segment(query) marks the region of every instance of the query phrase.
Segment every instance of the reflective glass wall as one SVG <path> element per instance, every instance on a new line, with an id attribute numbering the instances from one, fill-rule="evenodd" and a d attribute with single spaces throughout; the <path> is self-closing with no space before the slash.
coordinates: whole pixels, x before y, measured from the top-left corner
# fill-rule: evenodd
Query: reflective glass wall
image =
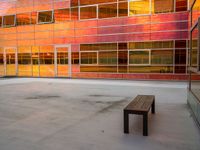
<path id="1" fill-rule="evenodd" d="M 92 77 L 96 74 L 90 75 L 92 73 L 104 74 L 100 77 L 106 78 L 108 74 L 122 78 L 126 75 L 135 74 L 152 74 L 163 75 L 165 79 L 167 73 L 173 79 L 175 74 L 182 78 L 186 76 L 186 69 L 188 45 L 188 13 L 187 0 L 143 0 L 139 1 L 131 0 L 97 0 L 95 1 L 87 0 L 17 0 L 1 0 L 0 7 L 0 76 L 16 76 L 53 77 L 59 76 L 66 77 L 70 76 L 75 77 Z"/>
<path id="2" fill-rule="evenodd" d="M 190 33 L 190 64 L 188 68 L 188 71 L 190 75 L 189 81 L 188 96 L 188 103 L 191 108 L 194 115 L 196 121 L 200 124 L 200 56 L 200 13 L 200 4 L 198 0 L 195 0 L 191 5 L 191 11 L 190 9 L 191 17 L 192 19 L 190 20 L 191 24 Z"/>

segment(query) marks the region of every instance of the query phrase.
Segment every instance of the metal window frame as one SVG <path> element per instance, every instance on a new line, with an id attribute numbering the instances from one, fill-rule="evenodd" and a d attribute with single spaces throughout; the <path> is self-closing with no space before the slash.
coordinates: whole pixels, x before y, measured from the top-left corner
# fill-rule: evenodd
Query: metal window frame
<path id="1" fill-rule="evenodd" d="M 2 27 L 4 28 L 15 27 L 16 25 L 16 14 L 9 14 L 11 15 L 2 16 Z M 12 25 L 4 25 L 4 17 L 8 17 L 6 16 L 14 16 L 14 24 Z"/>
<path id="2" fill-rule="evenodd" d="M 52 8 L 51 10 L 47 10 L 37 11 L 37 19 L 36 23 L 37 25 L 46 24 L 50 24 L 54 22 L 54 11 Z M 39 22 L 39 13 L 42 12 L 49 12 L 47 11 L 51 11 L 52 17 L 51 18 L 51 22 Z"/>

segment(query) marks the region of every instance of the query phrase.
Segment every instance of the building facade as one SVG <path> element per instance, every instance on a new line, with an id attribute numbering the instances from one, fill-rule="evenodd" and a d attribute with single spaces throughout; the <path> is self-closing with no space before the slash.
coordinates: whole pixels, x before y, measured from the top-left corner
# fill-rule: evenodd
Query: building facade
<path id="1" fill-rule="evenodd" d="M 190 17 L 189 13 L 189 9 L 193 1 L 183 0 L 0 0 L 0 76 L 50 77 L 92 78 L 142 79 L 175 80 L 186 80 L 188 76 L 187 71 L 187 65 L 189 62 L 189 21 Z"/>
<path id="2" fill-rule="evenodd" d="M 189 53 L 190 57 L 190 65 L 188 69 L 189 74 L 190 76 L 189 80 L 188 97 L 188 103 L 191 108 L 194 117 L 198 124 L 200 125 L 200 82 L 196 77 L 200 76 L 200 1 L 198 0 L 194 0 L 191 6 L 190 13 L 190 48 Z"/>

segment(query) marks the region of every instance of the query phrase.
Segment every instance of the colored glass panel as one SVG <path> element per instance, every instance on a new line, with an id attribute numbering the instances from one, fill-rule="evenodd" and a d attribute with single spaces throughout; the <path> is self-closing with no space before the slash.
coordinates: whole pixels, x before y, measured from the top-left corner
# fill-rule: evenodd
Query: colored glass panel
<path id="1" fill-rule="evenodd" d="M 78 20 L 79 18 L 79 11 L 78 7 L 74 7 L 76 8 L 71 8 L 71 19 L 74 20 Z"/>
<path id="2" fill-rule="evenodd" d="M 167 13 L 175 11 L 174 10 L 174 0 L 152 0 L 152 13 Z"/>
<path id="3" fill-rule="evenodd" d="M 103 4 L 98 6 L 98 8 L 99 10 L 98 9 L 99 15 L 98 13 L 99 18 L 106 18 L 117 17 L 117 3 L 113 3 L 115 4 Z"/>
<path id="4" fill-rule="evenodd" d="M 38 23 L 52 23 L 53 21 L 53 12 L 51 11 L 45 11 L 43 12 L 38 12 Z"/>
<path id="5" fill-rule="evenodd" d="M 71 64 L 79 64 L 79 52 L 72 52 L 72 56 L 71 61 L 72 61 Z"/>
<path id="6" fill-rule="evenodd" d="M 107 52 L 103 51 L 105 52 L 100 51 L 98 57 L 99 55 L 99 63 L 100 65 L 104 65 L 117 64 L 117 51 Z"/>
<path id="7" fill-rule="evenodd" d="M 149 51 L 129 51 L 129 64 L 139 65 L 148 64 L 150 63 L 149 56 L 150 55 Z"/>
<path id="8" fill-rule="evenodd" d="M 3 25 L 4 27 L 8 27 L 15 26 L 15 15 L 11 15 L 7 16 L 4 16 L 3 19 Z"/>
<path id="9" fill-rule="evenodd" d="M 97 18 L 97 7 L 95 6 L 90 6 L 86 7 L 81 7 L 80 10 L 80 19 L 92 19 Z"/>
<path id="10" fill-rule="evenodd" d="M 97 4 L 104 3 L 117 2 L 117 0 L 80 0 L 80 5 L 90 5 Z"/>
<path id="11" fill-rule="evenodd" d="M 133 16 L 132 15 L 146 14 L 150 14 L 150 0 L 144 0 L 140 1 L 130 1 L 129 4 L 129 15 Z"/>
<path id="12" fill-rule="evenodd" d="M 118 15 L 119 17 L 128 16 L 128 2 L 120 2 L 118 5 Z"/>
<path id="13" fill-rule="evenodd" d="M 198 36 L 197 38 L 198 32 L 197 27 L 193 30 L 192 35 L 192 40 L 191 45 L 192 43 L 191 57 L 191 66 L 195 68 L 197 67 L 198 61 L 197 63 L 198 58 L 197 54 L 198 54 L 197 50 L 198 42 Z"/>
<path id="14" fill-rule="evenodd" d="M 151 64 L 173 64 L 173 51 L 171 50 L 152 50 L 151 53 Z"/>
<path id="15" fill-rule="evenodd" d="M 81 64 L 97 64 L 97 53 L 95 52 L 81 52 Z"/>
<path id="16" fill-rule="evenodd" d="M 176 0 L 176 12 L 183 11 L 187 11 L 187 9 L 188 1 L 186 0 Z"/>
<path id="17" fill-rule="evenodd" d="M 54 13 L 54 18 L 56 23 L 63 22 L 71 20 L 70 13 L 70 9 L 57 9 L 59 10 L 55 10 Z"/>
<path id="18" fill-rule="evenodd" d="M 28 13 L 24 13 L 22 14 L 17 14 L 17 24 L 18 26 L 23 25 L 29 25 L 31 23 L 31 19 L 30 15 L 32 14 Z"/>
<path id="19" fill-rule="evenodd" d="M 128 61 L 128 51 L 118 51 L 118 64 L 121 65 L 127 65 Z"/>

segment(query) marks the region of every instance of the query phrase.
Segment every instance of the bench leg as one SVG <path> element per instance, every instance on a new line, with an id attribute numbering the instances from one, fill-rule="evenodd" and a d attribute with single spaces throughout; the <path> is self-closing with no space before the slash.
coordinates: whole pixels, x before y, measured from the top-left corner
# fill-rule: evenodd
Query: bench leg
<path id="1" fill-rule="evenodd" d="M 152 104 L 152 106 L 151 110 L 152 114 L 155 114 L 155 99 Z"/>
<path id="2" fill-rule="evenodd" d="M 124 112 L 124 133 L 127 134 L 129 133 L 129 115 L 125 110 Z"/>
<path id="3" fill-rule="evenodd" d="M 148 113 L 145 113 L 143 116 L 143 136 L 148 136 Z"/>

